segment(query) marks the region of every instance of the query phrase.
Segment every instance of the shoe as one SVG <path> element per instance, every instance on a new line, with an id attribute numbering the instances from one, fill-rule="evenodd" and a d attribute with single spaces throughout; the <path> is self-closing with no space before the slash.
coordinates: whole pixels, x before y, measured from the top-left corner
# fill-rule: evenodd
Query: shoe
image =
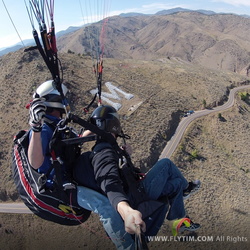
<path id="1" fill-rule="evenodd" d="M 196 181 L 189 182 L 189 184 L 188 188 L 183 191 L 183 198 L 184 200 L 188 198 L 189 198 L 190 195 L 195 193 L 200 189 L 201 183 L 199 180 L 194 180 Z"/>
<path id="2" fill-rule="evenodd" d="M 192 222 L 189 217 L 185 217 L 187 218 L 178 219 L 180 220 L 175 220 L 172 227 L 172 232 L 173 236 L 177 236 L 179 232 L 180 233 L 181 233 L 185 231 L 190 231 L 192 232 L 197 230 L 201 227 L 200 224 Z"/>
<path id="3" fill-rule="evenodd" d="M 183 222 L 178 231 L 180 233 L 181 233 L 185 231 L 190 231 L 192 232 L 197 230 L 201 227 L 200 224 L 196 223 L 195 223 L 190 220 L 190 226 L 186 226 L 185 222 L 184 224 Z"/>

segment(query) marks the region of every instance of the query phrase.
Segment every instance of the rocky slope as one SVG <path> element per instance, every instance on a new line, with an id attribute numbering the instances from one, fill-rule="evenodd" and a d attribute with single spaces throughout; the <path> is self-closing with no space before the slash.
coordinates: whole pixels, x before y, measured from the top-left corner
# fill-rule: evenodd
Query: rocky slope
<path id="1" fill-rule="evenodd" d="M 195 221 L 201 223 L 202 227 L 197 234 L 184 234 L 180 236 L 190 236 L 195 238 L 184 238 L 180 240 L 171 238 L 171 223 L 166 221 L 157 236 L 169 237 L 168 240 L 160 240 L 149 243 L 150 249 L 230 249 L 247 249 L 249 234 L 247 230 L 249 222 L 249 168 L 248 163 L 250 109 L 249 100 L 243 101 L 237 96 L 237 101 L 232 109 L 197 120 L 191 124 L 178 149 L 172 158 L 188 179 L 198 178 L 203 182 L 201 191 L 185 202 L 188 215 Z M 108 60 L 106 70 L 111 73 L 108 77 L 120 75 L 119 86 L 146 101 L 130 117 L 123 120 L 124 126 L 132 136 L 131 143 L 134 149 L 134 160 L 140 165 L 147 169 L 152 162 L 156 159 L 165 143 L 166 137 L 170 136 L 178 122 L 180 112 L 192 108 L 197 109 L 202 108 L 201 100 L 198 94 L 205 92 L 208 103 L 216 103 L 225 98 L 228 86 L 246 80 L 235 74 L 223 72 L 215 72 L 209 82 L 212 86 L 209 91 L 204 91 L 209 87 L 198 74 L 202 69 L 192 68 L 188 65 L 174 61 L 170 62 L 137 62 L 128 60 L 121 68 L 121 62 L 114 60 Z M 44 244 L 51 249 L 114 249 L 110 241 L 106 236 L 98 219 L 98 215 L 93 214 L 86 224 L 75 227 L 66 227 L 47 222 L 33 215 L 16 215 L 0 214 L 0 221 L 1 249 L 43 249 Z M 12 75 L 12 78 L 2 77 L 1 93 L 12 94 L 15 99 L 5 97 L 2 104 L 1 139 L 2 146 L 1 153 L 1 201 L 9 201 L 17 199 L 9 167 L 10 160 L 9 153 L 12 135 L 19 129 L 27 127 L 27 111 L 23 108 L 33 91 L 32 85 L 36 84 L 48 76 L 45 71 L 34 77 L 35 74 L 29 74 L 30 69 L 35 70 L 38 66 L 42 70 L 41 63 L 35 54 L 31 56 L 32 60 L 27 63 L 26 56 L 20 51 L 1 59 L 1 65 L 5 76 Z M 84 79 L 90 80 L 85 59 L 71 54 L 62 56 L 65 62 L 65 75 L 71 79 L 68 84 L 77 93 L 71 94 L 73 111 L 81 113 L 80 109 L 91 98 L 88 92 L 89 88 Z M 153 81 L 157 64 L 162 70 L 158 70 L 159 82 Z M 191 82 L 199 82 L 196 86 L 201 92 L 194 88 L 190 88 Z M 7 63 L 13 58 L 17 59 L 15 65 Z M 168 79 L 171 83 L 163 82 L 159 79 Z M 194 151 L 198 152 L 196 157 L 191 157 Z M 121 111 L 124 115 L 126 111 L 125 105 Z M 175 75 L 178 82 L 171 81 Z M 185 74 L 185 69 L 194 74 Z M 25 66 L 21 67 L 21 61 L 25 61 Z M 12 74 L 14 70 L 22 74 Z M 154 82 L 154 88 L 148 84 Z M 144 82 L 140 81 L 143 76 Z"/>
<path id="2" fill-rule="evenodd" d="M 223 14 L 207 15 L 195 12 L 182 12 L 169 15 L 138 16 L 126 17 L 117 16 L 109 18 L 107 27 L 105 25 L 105 32 L 102 36 L 105 56 L 119 59 L 131 59 L 150 60 L 160 58 L 165 58 L 178 57 L 185 61 L 208 67 L 213 69 L 224 70 L 228 70 L 247 75 L 249 70 L 249 50 L 250 38 L 249 31 L 250 19 L 232 14 Z M 82 54 L 90 54 L 94 47 L 98 52 L 96 44 L 103 26 L 103 22 L 101 22 L 81 29 L 59 38 L 58 41 L 58 47 L 65 52 L 69 50 Z"/>
<path id="3" fill-rule="evenodd" d="M 234 73 L 208 70 L 202 67 L 195 66 L 176 60 L 156 60 L 152 62 L 144 61 L 106 59 L 105 66 L 104 82 L 109 81 L 123 90 L 134 95 L 142 104 L 133 114 L 126 118 L 130 104 L 130 100 L 124 104 L 120 112 L 124 116 L 123 123 L 125 132 L 132 136 L 130 142 L 134 149 L 133 159 L 136 165 L 146 169 L 157 160 L 166 142 L 171 136 L 181 116 L 186 110 L 203 108 L 204 99 L 208 105 L 212 106 L 225 98 L 229 87 L 246 81 L 246 78 Z M 14 135 L 18 130 L 27 128 L 28 111 L 24 107 L 30 99 L 35 89 L 40 83 L 51 78 L 48 72 L 37 52 L 26 52 L 20 51 L 0 57 L 1 105 L 1 141 L 2 145 L 0 162 L 2 170 L 1 181 L 1 199 L 5 200 L 11 198 L 16 200 L 15 189 L 11 186 L 12 180 L 10 170 L 10 157 L 11 141 Z M 71 92 L 69 96 L 73 112 L 83 117 L 83 108 L 92 100 L 91 89 L 95 88 L 95 79 L 91 69 L 91 62 L 89 58 L 70 53 L 60 55 L 63 63 L 64 78 Z"/>

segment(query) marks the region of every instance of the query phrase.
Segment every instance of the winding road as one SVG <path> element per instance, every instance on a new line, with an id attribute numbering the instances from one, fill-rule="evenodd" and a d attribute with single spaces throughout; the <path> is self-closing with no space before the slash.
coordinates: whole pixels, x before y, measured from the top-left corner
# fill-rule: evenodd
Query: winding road
<path id="1" fill-rule="evenodd" d="M 170 158 L 173 153 L 177 147 L 185 131 L 191 122 L 196 119 L 203 116 L 216 112 L 218 112 L 226 110 L 230 108 L 234 105 L 234 101 L 235 93 L 240 90 L 250 88 L 250 85 L 242 85 L 244 86 L 237 87 L 231 90 L 229 96 L 228 101 L 223 105 L 210 110 L 207 109 L 195 112 L 189 116 L 182 119 L 177 128 L 175 133 L 172 137 L 168 142 L 166 146 L 162 152 L 159 159 L 164 158 Z M 19 213 L 17 214 L 26 213 L 33 213 L 22 203 L 0 203 L 0 213 Z"/>
<path id="2" fill-rule="evenodd" d="M 159 158 L 159 159 L 166 158 L 170 158 L 173 153 L 177 147 L 185 131 L 191 122 L 196 119 L 203 116 L 216 112 L 218 112 L 226 110 L 230 108 L 234 105 L 234 101 L 235 93 L 240 90 L 250 88 L 250 85 L 245 85 L 233 89 L 231 90 L 229 95 L 228 100 L 224 105 L 216 107 L 212 109 L 208 109 L 197 111 L 187 117 L 184 117 L 179 124 L 174 135 L 172 137 L 168 142 L 166 146 L 163 150 Z"/>

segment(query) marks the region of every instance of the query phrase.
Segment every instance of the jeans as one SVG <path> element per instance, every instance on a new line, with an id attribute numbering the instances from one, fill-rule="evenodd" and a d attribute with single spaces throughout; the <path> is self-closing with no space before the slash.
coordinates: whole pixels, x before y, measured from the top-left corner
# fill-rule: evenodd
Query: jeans
<path id="1" fill-rule="evenodd" d="M 172 220 L 182 218 L 186 216 L 185 211 L 183 199 L 183 190 L 188 187 L 188 182 L 183 176 L 179 169 L 175 166 L 173 162 L 166 158 L 158 161 L 148 172 L 145 179 L 143 180 L 141 184 L 144 188 L 150 199 L 155 200 L 165 196 L 168 198 L 170 207 L 168 212 L 167 219 Z"/>
<path id="2" fill-rule="evenodd" d="M 183 200 L 183 191 L 188 185 L 188 183 L 179 170 L 169 159 L 162 159 L 155 164 L 147 174 L 145 179 L 142 180 L 140 185 L 144 185 L 143 186 L 150 199 L 155 200 L 162 197 L 168 197 L 170 208 L 168 212 L 167 219 L 172 220 L 185 217 L 185 212 Z M 92 211 L 98 213 L 105 230 L 115 245 L 117 249 L 133 249 L 134 245 L 134 241 L 130 234 L 126 233 L 123 221 L 121 217 L 115 209 L 111 205 L 107 197 L 89 188 L 78 186 L 78 190 L 77 197 L 79 206 Z M 156 235 L 165 218 L 167 210 L 163 210 L 160 215 L 158 215 L 160 223 L 159 227 L 150 229 L 151 236 Z"/>
<path id="3" fill-rule="evenodd" d="M 98 214 L 105 230 L 109 237 L 115 245 L 117 249 L 124 250 L 134 249 L 134 241 L 130 235 L 125 230 L 124 223 L 121 217 L 117 211 L 112 207 L 107 197 L 98 192 L 88 188 L 81 186 L 77 186 L 77 200 L 79 205 L 84 208 L 92 211 Z"/>

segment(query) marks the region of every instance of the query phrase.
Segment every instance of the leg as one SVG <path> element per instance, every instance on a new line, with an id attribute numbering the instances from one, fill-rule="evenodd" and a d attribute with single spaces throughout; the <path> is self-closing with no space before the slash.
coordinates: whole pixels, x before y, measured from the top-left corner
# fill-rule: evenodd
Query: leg
<path id="1" fill-rule="evenodd" d="M 169 220 L 185 217 L 185 212 L 183 200 L 183 190 L 188 186 L 188 182 L 183 176 L 180 171 L 173 163 L 173 162 L 168 159 L 162 159 L 155 164 L 147 174 L 145 179 L 142 181 L 142 185 L 143 185 L 150 198 L 156 200 L 162 196 L 167 196 L 169 200 L 170 207 L 167 218 Z"/>
<path id="2" fill-rule="evenodd" d="M 131 236 L 131 235 L 126 232 L 124 227 L 124 223 L 121 217 L 115 209 L 111 205 L 107 197 L 91 189 L 81 186 L 77 186 L 77 196 L 78 204 L 82 207 L 89 210 L 93 211 L 95 213 L 99 214 L 100 220 L 102 223 L 105 230 L 116 247 L 118 249 L 133 249 L 134 245 L 134 241 Z"/>

